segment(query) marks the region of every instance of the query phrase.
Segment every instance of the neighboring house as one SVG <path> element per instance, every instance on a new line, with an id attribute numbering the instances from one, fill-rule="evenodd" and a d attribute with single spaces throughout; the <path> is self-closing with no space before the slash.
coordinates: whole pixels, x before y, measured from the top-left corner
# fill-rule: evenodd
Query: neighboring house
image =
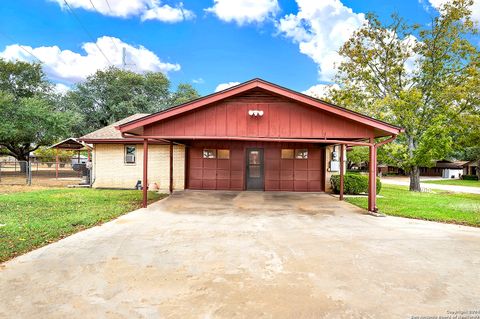
<path id="1" fill-rule="evenodd" d="M 465 162 L 463 165 L 463 174 L 466 175 L 477 175 L 479 167 L 478 166 L 479 160 L 473 160 L 471 161 Z"/>
<path id="2" fill-rule="evenodd" d="M 154 114 L 137 114 L 79 138 L 83 141 L 94 145 L 93 160 L 93 187 L 134 187 L 138 181 L 143 180 L 142 173 L 148 174 L 148 183 L 164 190 L 203 189 L 232 190 L 300 191 L 322 192 L 330 189 L 330 175 L 338 172 L 340 147 L 334 152 L 335 145 L 361 145 L 370 147 L 371 152 L 377 148 L 373 143 L 375 137 L 394 137 L 401 132 L 400 128 L 259 79 L 255 79 L 236 86 Z M 144 154 L 148 154 L 148 164 L 144 168 Z"/>
<path id="3" fill-rule="evenodd" d="M 439 160 L 441 161 L 436 161 L 434 166 L 430 167 L 420 167 L 420 176 L 436 176 L 446 178 L 460 178 L 463 173 L 463 165 L 467 161 L 459 161 Z"/>
<path id="4" fill-rule="evenodd" d="M 88 161 L 88 157 L 84 155 L 74 155 L 76 156 L 72 156 L 71 160 L 71 164 L 73 165 L 82 164 L 86 164 Z"/>
<path id="5" fill-rule="evenodd" d="M 398 167 L 385 164 L 378 164 L 377 169 L 377 173 L 380 175 L 405 175 L 405 171 L 401 168 Z"/>
<path id="6" fill-rule="evenodd" d="M 460 178 L 464 173 L 464 164 L 468 162 L 464 161 L 456 161 L 443 160 L 439 161 L 436 161 L 434 166 L 429 167 L 423 166 L 419 167 L 420 172 L 420 176 L 424 176 L 450 178 Z M 395 166 L 383 164 L 379 164 L 377 167 L 377 172 L 383 175 L 387 174 L 404 175 L 409 174 L 402 169 Z"/>

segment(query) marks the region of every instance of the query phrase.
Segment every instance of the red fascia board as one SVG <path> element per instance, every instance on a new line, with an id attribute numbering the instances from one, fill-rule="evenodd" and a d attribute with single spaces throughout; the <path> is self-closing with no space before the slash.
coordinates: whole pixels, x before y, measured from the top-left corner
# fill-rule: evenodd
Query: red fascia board
<path id="1" fill-rule="evenodd" d="M 155 113 L 133 121 L 119 125 L 118 128 L 121 132 L 126 132 L 130 130 L 172 117 L 221 100 L 249 90 L 255 88 L 261 88 L 276 94 L 296 101 L 305 104 L 310 105 L 348 119 L 394 134 L 398 134 L 404 131 L 402 128 L 372 118 L 350 110 L 319 100 L 303 94 L 277 85 L 260 79 L 254 79 L 221 92 L 215 93 L 173 108 L 157 113 Z"/>
<path id="2" fill-rule="evenodd" d="M 83 141 L 90 144 L 128 144 L 143 143 L 144 139 L 133 138 L 130 138 L 126 139 L 80 139 Z M 157 141 L 149 141 L 149 144 L 156 144 L 167 145 L 168 143 Z"/>

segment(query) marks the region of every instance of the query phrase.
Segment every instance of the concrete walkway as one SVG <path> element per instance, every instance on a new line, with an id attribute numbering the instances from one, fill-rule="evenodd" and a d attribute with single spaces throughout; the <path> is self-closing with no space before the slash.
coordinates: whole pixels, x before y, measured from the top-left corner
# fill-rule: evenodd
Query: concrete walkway
<path id="1" fill-rule="evenodd" d="M 87 230 L 0 265 L 0 318 L 410 318 L 414 316 L 448 315 L 448 311 L 479 310 L 480 282 L 480 229 L 392 217 L 380 218 L 362 214 L 362 210 L 324 194 L 273 193 L 251 192 L 181 192 L 145 209 L 133 212 L 104 225 Z"/>
<path id="2" fill-rule="evenodd" d="M 440 184 L 422 183 L 421 181 L 421 186 L 422 188 L 439 190 L 443 190 L 452 192 L 467 193 L 476 194 L 480 194 L 480 187 L 461 186 L 455 185 L 446 185 Z M 384 177 L 380 180 L 385 184 L 398 185 L 405 186 L 409 186 L 409 177 Z M 426 178 L 421 180 L 438 180 L 436 179 Z"/>

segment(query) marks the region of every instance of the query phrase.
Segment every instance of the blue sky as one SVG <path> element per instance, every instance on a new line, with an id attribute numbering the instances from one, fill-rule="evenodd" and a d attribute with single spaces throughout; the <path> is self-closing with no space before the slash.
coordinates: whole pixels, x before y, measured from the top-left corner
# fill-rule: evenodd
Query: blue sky
<path id="1" fill-rule="evenodd" d="M 337 57 L 335 52 L 352 31 L 362 23 L 364 13 L 374 12 L 387 21 L 391 12 L 396 12 L 411 22 L 426 24 L 436 12 L 435 8 L 441 0 L 393 0 L 389 1 L 321 0 L 220 0 L 190 1 L 110 0 L 66 0 L 87 31 L 87 33 L 65 6 L 64 0 L 16 0 L 1 2 L 0 7 L 0 54 L 3 58 L 30 60 L 34 59 L 25 50 L 33 53 L 44 62 L 46 72 L 54 82 L 71 85 L 83 79 L 92 72 L 109 64 L 121 65 L 122 48 L 126 47 L 128 68 L 138 72 L 153 71 L 166 72 L 174 85 L 183 82 L 191 83 L 203 95 L 211 93 L 222 83 L 241 82 L 256 77 L 260 77 L 298 91 L 304 91 L 318 84 L 331 82 Z M 107 58 L 95 46 L 95 41 Z M 85 45 L 91 49 L 85 51 Z"/>

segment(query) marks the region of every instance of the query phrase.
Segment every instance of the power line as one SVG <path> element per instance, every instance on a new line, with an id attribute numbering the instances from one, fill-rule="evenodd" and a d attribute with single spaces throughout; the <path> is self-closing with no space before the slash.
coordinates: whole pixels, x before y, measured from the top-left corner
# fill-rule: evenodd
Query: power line
<path id="1" fill-rule="evenodd" d="M 20 45 L 18 41 L 15 40 L 15 39 L 8 35 L 4 32 L 0 30 L 0 34 L 1 34 L 5 37 L 11 41 L 15 43 L 24 51 L 35 58 L 36 59 L 41 63 L 43 64 L 43 61 L 39 58 L 32 52 L 24 47 L 25 46 Z"/>
<path id="2" fill-rule="evenodd" d="M 64 2 L 66 5 L 68 9 L 71 14 L 77 21 L 80 25 L 84 31 L 90 38 L 91 40 L 95 45 L 110 65 L 113 65 L 105 54 L 100 47 L 97 42 L 84 25 L 79 18 L 75 13 L 69 4 L 66 0 L 64 0 Z"/>
<path id="3" fill-rule="evenodd" d="M 106 2 L 108 7 L 111 12 L 112 12 L 112 9 L 108 0 L 105 0 L 105 2 Z"/>
<path id="4" fill-rule="evenodd" d="M 92 1 L 93 0 L 89 0 L 90 2 L 90 3 L 95 11 L 98 11 Z"/>
<path id="5" fill-rule="evenodd" d="M 116 50 L 117 51 L 119 51 L 118 47 L 116 45 L 114 40 L 110 37 L 109 37 L 112 43 Z M 89 0 L 89 1 L 91 5 L 95 11 L 99 12 L 99 10 L 97 9 L 93 3 L 93 0 Z M 107 3 L 111 13 L 113 14 L 113 13 L 107 1 Z"/>

